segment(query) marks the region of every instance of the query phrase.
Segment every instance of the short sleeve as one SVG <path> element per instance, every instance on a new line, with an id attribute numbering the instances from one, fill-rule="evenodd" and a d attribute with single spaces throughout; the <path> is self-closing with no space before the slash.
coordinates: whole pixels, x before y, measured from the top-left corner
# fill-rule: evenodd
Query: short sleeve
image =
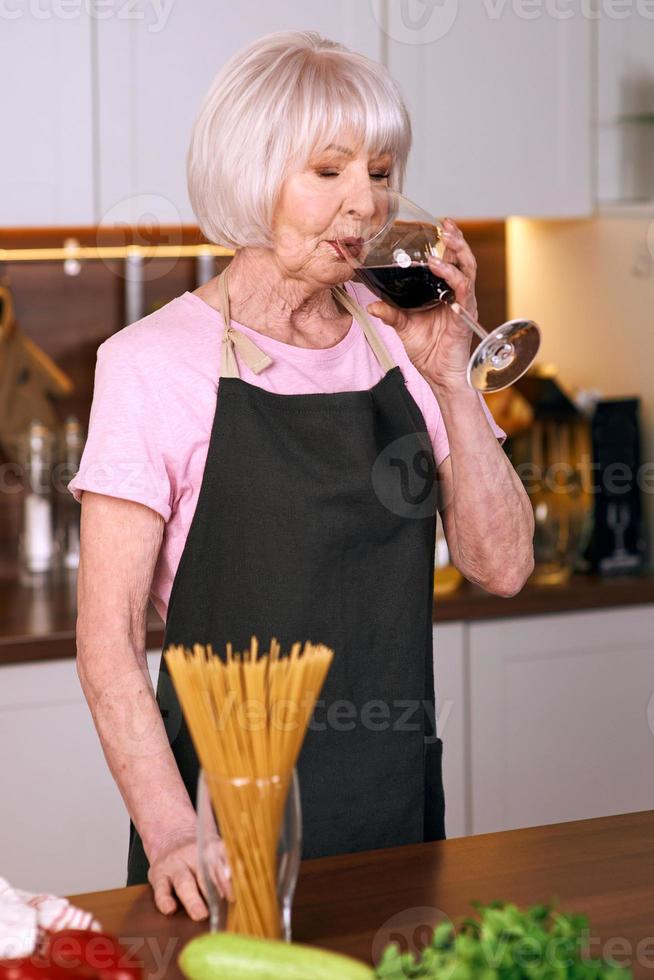
<path id="1" fill-rule="evenodd" d="M 441 464 L 450 453 L 449 443 L 445 426 L 437 401 L 430 389 L 435 404 L 438 417 L 435 423 L 435 428 L 430 430 L 432 433 L 432 441 L 434 449 L 434 455 L 437 466 Z M 495 436 L 499 439 L 501 446 L 506 441 L 507 435 L 505 431 L 496 423 L 488 406 L 481 392 L 477 392 L 479 398 L 486 416 Z M 427 420 L 429 428 L 429 421 Z"/>
<path id="2" fill-rule="evenodd" d="M 172 477 L 168 470 L 162 443 L 167 426 L 160 394 L 156 388 L 156 378 L 131 355 L 130 344 L 113 343 L 112 338 L 100 345 L 97 352 L 93 396 L 87 437 L 78 472 L 66 487 L 79 502 L 83 489 L 144 504 L 161 514 L 165 521 L 169 521 L 174 497 Z"/>

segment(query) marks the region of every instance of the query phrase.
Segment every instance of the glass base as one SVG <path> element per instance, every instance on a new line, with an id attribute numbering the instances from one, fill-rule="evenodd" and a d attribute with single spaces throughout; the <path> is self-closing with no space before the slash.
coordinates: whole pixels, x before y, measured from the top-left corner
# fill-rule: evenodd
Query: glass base
<path id="1" fill-rule="evenodd" d="M 498 327 L 486 336 L 475 350 L 469 362 L 467 374 L 468 381 L 471 386 L 483 392 L 498 391 L 510 386 L 526 372 L 533 362 L 539 350 L 541 338 L 540 329 L 532 320 L 514 319 Z"/>

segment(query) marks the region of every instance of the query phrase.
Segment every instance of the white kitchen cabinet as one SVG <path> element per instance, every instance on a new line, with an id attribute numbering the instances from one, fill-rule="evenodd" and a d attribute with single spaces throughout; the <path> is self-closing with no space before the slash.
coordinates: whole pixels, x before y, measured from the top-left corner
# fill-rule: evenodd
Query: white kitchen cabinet
<path id="1" fill-rule="evenodd" d="M 414 136 L 406 193 L 433 212 L 464 218 L 504 217 L 508 215 L 573 216 L 592 212 L 591 179 L 591 19 L 577 12 L 571 17 L 552 17 L 544 7 L 525 14 L 521 4 L 422 4 L 415 0 L 332 0 L 282 0 L 271 5 L 249 0 L 230 5 L 208 0 L 157 4 L 141 0 L 118 6 L 91 0 L 64 11 L 16 4 L 3 22 L 3 35 L 10 38 L 0 68 L 4 123 L 11 149 L 0 160 L 1 225 L 137 224 L 159 242 L 157 227 L 195 223 L 186 191 L 185 158 L 193 121 L 212 78 L 231 55 L 248 42 L 277 29 L 313 29 L 387 64 L 404 93 L 412 116 Z"/>
<path id="2" fill-rule="evenodd" d="M 654 808 L 654 605 L 473 623 L 469 628 L 469 751 L 472 794 L 470 833 L 482 833 Z"/>
<path id="3" fill-rule="evenodd" d="M 591 20 L 577 10 L 570 16 L 550 16 L 544 4 L 450 2 L 424 5 L 415 1 L 372 0 L 386 16 L 385 32 L 388 66 L 403 90 L 413 120 L 414 140 L 405 188 L 407 195 L 433 213 L 458 218 L 500 218 L 513 215 L 542 216 L 588 215 L 593 209 L 591 115 Z"/>
<path id="4" fill-rule="evenodd" d="M 98 24 L 99 147 L 99 219 L 107 223 L 145 221 L 150 214 L 159 224 L 195 223 L 186 192 L 185 155 L 193 119 L 211 79 L 225 61 L 244 44 L 274 29 L 314 29 L 386 63 L 401 86 L 412 116 L 414 139 L 405 189 L 408 195 L 435 212 L 463 218 L 502 217 L 513 214 L 563 216 L 589 214 L 593 205 L 591 182 L 591 22 L 579 14 L 568 20 L 542 15 L 535 19 L 519 16 L 513 5 L 429 5 L 428 18 L 423 5 L 386 0 L 357 3 L 342 0 L 326 5 L 316 0 L 292 0 L 263 6 L 252 0 L 230 6 L 197 0 L 192 4 L 171 4 L 160 28 L 151 5 L 143 3 L 143 19 L 108 19 Z M 443 30 L 454 7 L 455 18 L 449 29 Z"/>
<path id="5" fill-rule="evenodd" d="M 123 804 L 108 769 L 76 673 L 74 659 L 0 667 L 0 770 L 3 780 L 2 833 L 0 837 L 0 875 L 20 888 L 64 894 L 124 885 L 127 824 Z"/>
<path id="6" fill-rule="evenodd" d="M 219 4 L 212 0 L 195 0 L 191 3 L 163 4 L 161 16 L 147 0 L 139 0 L 135 5 L 142 17 L 109 17 L 98 22 L 97 38 L 99 117 L 99 221 L 110 226 L 119 222 L 173 225 L 196 222 L 186 192 L 185 159 L 194 117 L 213 78 L 228 59 L 244 45 L 274 30 L 311 29 L 378 59 L 381 53 L 381 31 L 369 4 L 338 0 L 326 4 L 318 0 L 294 0 L 265 4 L 257 0 L 240 0 L 235 4 Z"/>
<path id="7" fill-rule="evenodd" d="M 93 722 L 78 680 L 75 661 L 70 659 L 0 667 L 0 769 L 3 791 L 0 843 L 0 875 L 16 886 L 28 890 L 70 894 L 125 885 L 129 821 L 121 796 L 108 768 Z M 150 651 L 147 659 L 156 684 L 160 652 Z"/>
<path id="8" fill-rule="evenodd" d="M 94 217 L 93 126 L 93 101 L 91 47 L 91 23 L 86 5 L 82 4 L 56 11 L 47 4 L 4 4 L 1 18 L 2 54 L 0 61 L 0 90 L 2 94 L 2 152 L 0 156 L 0 226 L 37 226 L 93 223 Z"/>
<path id="9" fill-rule="evenodd" d="M 597 194 L 600 207 L 647 200 L 654 206 L 654 121 L 649 124 L 621 121 L 622 114 L 647 113 L 654 114 L 653 54 L 654 50 L 654 7 L 650 5 L 648 17 L 635 7 L 617 17 L 604 10 L 597 23 L 597 119 L 598 135 Z"/>

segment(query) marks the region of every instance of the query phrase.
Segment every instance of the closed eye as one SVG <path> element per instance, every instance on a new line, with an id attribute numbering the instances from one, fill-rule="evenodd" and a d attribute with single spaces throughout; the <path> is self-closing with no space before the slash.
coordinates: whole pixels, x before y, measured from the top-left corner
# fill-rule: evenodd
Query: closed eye
<path id="1" fill-rule="evenodd" d="M 371 173 L 370 175 L 372 179 L 379 180 L 388 179 L 390 176 L 390 172 L 386 172 L 382 173 Z M 318 176 L 325 177 L 335 177 L 340 174 L 336 171 L 320 171 Z"/>

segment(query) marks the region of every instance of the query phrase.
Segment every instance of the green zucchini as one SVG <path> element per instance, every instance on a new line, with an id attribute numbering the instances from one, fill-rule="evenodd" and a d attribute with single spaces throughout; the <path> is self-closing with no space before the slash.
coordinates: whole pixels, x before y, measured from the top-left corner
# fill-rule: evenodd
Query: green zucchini
<path id="1" fill-rule="evenodd" d="M 222 931 L 215 933 L 207 933 L 193 939 L 182 949 L 178 961 L 180 968 L 188 980 L 374 980 L 374 970 L 362 962 L 346 956 L 305 944 L 263 939 Z"/>

